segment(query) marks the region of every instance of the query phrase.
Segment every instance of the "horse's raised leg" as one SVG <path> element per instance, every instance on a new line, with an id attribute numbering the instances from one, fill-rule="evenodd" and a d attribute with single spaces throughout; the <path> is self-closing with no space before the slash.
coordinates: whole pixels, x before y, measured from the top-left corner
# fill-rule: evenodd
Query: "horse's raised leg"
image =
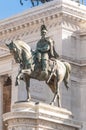
<path id="1" fill-rule="evenodd" d="M 22 75 L 21 71 L 21 69 L 16 77 L 15 86 L 19 85 L 20 83 L 20 79 Z"/>
<path id="2" fill-rule="evenodd" d="M 31 99 L 30 93 L 29 86 L 26 86 L 27 94 L 27 101 L 30 101 Z"/>

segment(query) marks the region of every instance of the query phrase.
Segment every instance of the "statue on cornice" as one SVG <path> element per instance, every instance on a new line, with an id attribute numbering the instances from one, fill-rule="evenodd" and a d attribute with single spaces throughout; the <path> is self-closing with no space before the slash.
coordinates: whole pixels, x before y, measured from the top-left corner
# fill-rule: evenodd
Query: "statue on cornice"
<path id="1" fill-rule="evenodd" d="M 39 6 L 39 2 L 43 3 L 48 2 L 53 0 L 31 0 L 32 6 L 35 6 L 35 1 L 37 6 L 38 4 Z M 20 0 L 20 4 L 23 5 L 23 4 L 22 0 Z M 27 1 L 29 0 L 25 0 L 23 1 Z"/>
<path id="2" fill-rule="evenodd" d="M 70 75 L 71 69 L 71 67 L 69 63 L 67 62 L 63 62 L 58 59 L 59 56 L 55 50 L 54 43 L 54 42 L 51 38 L 47 37 L 46 36 L 47 29 L 45 25 L 43 24 L 41 27 L 41 39 L 37 42 L 37 46 L 35 51 L 33 51 L 28 44 L 20 40 L 16 40 L 11 42 L 12 43 L 6 44 L 9 49 L 11 53 L 14 57 L 15 61 L 20 64 L 20 70 L 16 78 L 16 84 L 17 86 L 20 82 L 20 80 L 22 80 L 26 83 L 27 97 L 26 101 L 30 101 L 31 98 L 29 89 L 30 87 L 30 80 L 31 78 L 36 79 L 40 81 L 45 81 L 48 86 L 49 86 L 51 90 L 54 94 L 54 96 L 50 104 L 54 104 L 57 100 L 58 104 L 58 106 L 61 107 L 60 94 L 59 90 L 60 84 L 63 81 L 67 89 L 69 88 L 68 83 Z"/>

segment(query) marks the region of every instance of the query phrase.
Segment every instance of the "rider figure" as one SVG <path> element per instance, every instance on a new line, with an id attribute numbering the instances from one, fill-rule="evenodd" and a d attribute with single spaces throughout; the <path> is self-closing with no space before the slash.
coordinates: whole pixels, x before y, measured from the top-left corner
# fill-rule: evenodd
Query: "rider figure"
<path id="1" fill-rule="evenodd" d="M 41 39 L 38 41 L 36 49 L 36 54 L 37 60 L 40 64 L 41 62 L 42 74 L 48 74 L 49 59 L 54 58 L 55 58 L 55 59 L 59 57 L 59 56 L 56 52 L 54 46 L 54 42 L 51 38 L 47 37 L 46 36 L 47 30 L 45 25 L 43 24 L 41 27 Z"/>

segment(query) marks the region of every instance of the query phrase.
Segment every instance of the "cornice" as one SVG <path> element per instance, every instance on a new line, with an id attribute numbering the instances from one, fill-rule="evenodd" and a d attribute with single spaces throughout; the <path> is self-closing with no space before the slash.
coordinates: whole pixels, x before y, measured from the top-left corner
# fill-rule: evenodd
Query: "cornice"
<path id="1" fill-rule="evenodd" d="M 62 55 L 61 58 L 62 61 L 66 61 L 73 65 L 80 67 L 86 67 L 86 60 L 82 59 L 83 60 L 74 59 L 71 57 L 66 56 Z"/>
<path id="2" fill-rule="evenodd" d="M 64 15 L 68 15 L 69 16 L 73 18 L 71 19 L 74 19 L 78 21 L 86 21 L 86 6 L 82 5 L 72 1 L 69 2 L 69 0 L 64 1 L 66 0 L 62 0 L 62 11 Z"/>
<path id="3" fill-rule="evenodd" d="M 10 55 L 10 53 L 8 49 L 4 46 L 1 46 L 0 44 L 0 58 L 1 58 L 5 56 Z"/>
<path id="4" fill-rule="evenodd" d="M 86 38 L 86 30 L 84 29 L 82 30 L 77 34 L 80 35 L 81 37 L 84 36 L 85 36 L 85 40 Z"/>
<path id="5" fill-rule="evenodd" d="M 72 21 L 77 23 L 86 22 L 86 6 L 85 6 L 80 5 L 79 7 L 78 3 L 76 3 L 72 1 L 66 0 L 67 1 L 63 0 L 54 0 L 56 1 L 52 1 L 36 7 L 32 8 L 28 10 L 23 13 L 19 14 L 7 19 L 1 21 L 0 24 L 0 35 L 6 34 L 12 32 L 16 31 L 17 30 L 24 29 L 35 24 L 41 24 L 43 20 L 44 22 L 45 20 L 45 24 L 47 20 L 55 19 L 56 17 L 56 19 L 61 17 L 65 20 L 66 18 L 66 20 L 70 20 L 71 19 L 70 23 Z"/>

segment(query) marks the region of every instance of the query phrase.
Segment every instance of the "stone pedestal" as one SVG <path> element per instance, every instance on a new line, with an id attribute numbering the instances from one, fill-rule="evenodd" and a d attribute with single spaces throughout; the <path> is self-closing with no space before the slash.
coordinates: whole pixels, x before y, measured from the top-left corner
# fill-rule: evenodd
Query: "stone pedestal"
<path id="1" fill-rule="evenodd" d="M 9 128 L 6 130 L 79 130 L 81 126 L 82 125 L 78 122 L 73 120 L 73 117 L 71 112 L 65 109 L 41 103 L 36 103 L 36 104 L 33 102 L 22 102 L 18 103 L 15 103 L 12 108 L 12 112 L 7 113 L 3 115 L 3 120 L 7 126 Z"/>

